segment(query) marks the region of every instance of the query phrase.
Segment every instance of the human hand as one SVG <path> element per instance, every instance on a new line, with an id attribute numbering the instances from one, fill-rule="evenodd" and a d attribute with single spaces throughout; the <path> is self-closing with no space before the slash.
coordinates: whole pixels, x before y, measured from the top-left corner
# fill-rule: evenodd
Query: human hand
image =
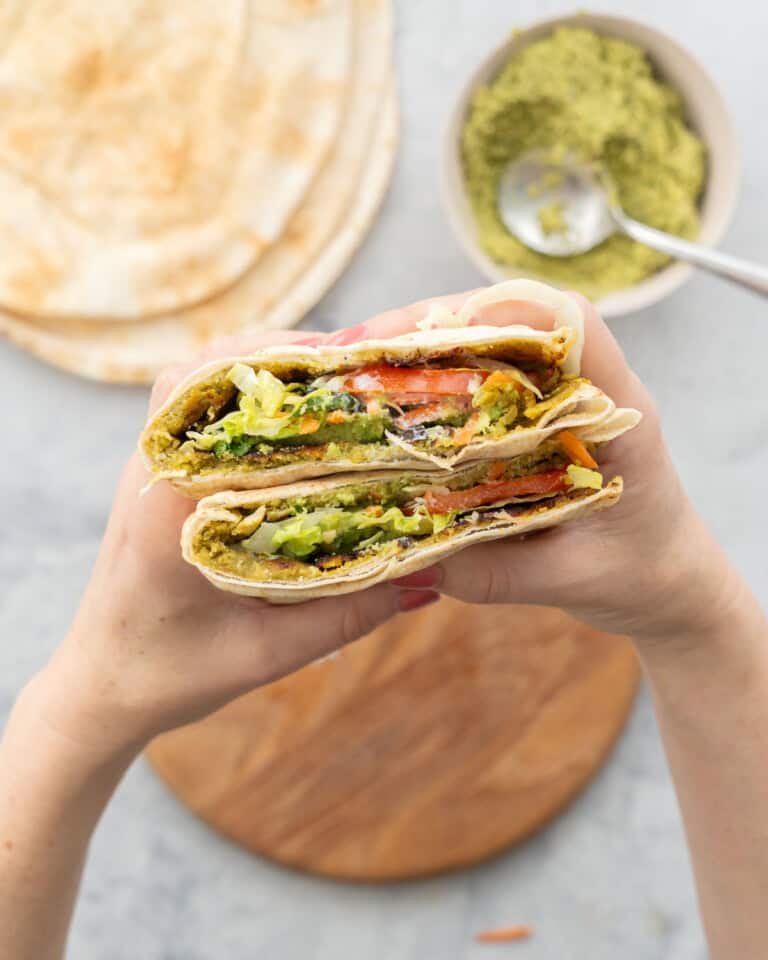
<path id="1" fill-rule="evenodd" d="M 702 590 L 712 591 L 709 557 L 717 556 L 689 505 L 666 452 L 652 401 L 625 361 L 614 339 L 592 308 L 583 300 L 587 332 L 583 371 L 620 404 L 641 408 L 645 418 L 638 428 L 601 451 L 601 467 L 607 474 L 622 473 L 627 484 L 623 499 L 612 511 L 523 541 L 506 541 L 475 547 L 392 585 L 382 585 L 365 592 L 283 608 L 217 591 L 179 556 L 179 530 L 194 505 L 163 483 L 139 499 L 146 477 L 136 455 L 128 462 L 119 487 L 99 559 L 73 628 L 45 674 L 47 708 L 56 724 L 72 725 L 73 735 L 140 744 L 161 731 L 197 719 L 239 695 L 279 677 L 358 638 L 401 609 L 412 609 L 435 598 L 435 589 L 473 602 L 535 602 L 561 606 L 599 626 L 619 632 L 650 633 L 698 614 L 699 593 L 679 588 L 699 569 Z M 279 333 L 222 342 L 205 357 L 247 352 L 268 342 L 349 343 L 362 339 L 388 337 L 413 330 L 434 299 L 387 313 L 332 335 Z M 543 307 L 520 303 L 487 306 L 476 322 L 552 327 L 553 316 Z M 194 364 L 165 371 L 155 386 L 149 411 L 156 409 Z M 468 293 L 440 300 L 455 310 Z"/>
<path id="2" fill-rule="evenodd" d="M 640 645 L 654 645 L 658 638 L 686 637 L 720 627 L 743 596 L 745 588 L 694 511 L 684 491 L 664 444 L 658 413 L 645 387 L 628 365 L 614 337 L 591 304 L 574 293 L 584 312 L 586 338 L 581 371 L 621 406 L 635 408 L 644 414 L 638 428 L 600 448 L 600 467 L 607 478 L 622 474 L 626 486 L 620 502 L 611 510 L 528 537 L 496 541 L 469 548 L 432 567 L 395 582 L 420 589 L 435 589 L 468 602 L 531 603 L 561 607 L 598 628 L 631 635 Z M 551 328 L 553 319 L 546 312 L 531 312 L 520 322 L 515 305 L 493 304 L 477 319 L 484 323 L 525 322 L 534 327 Z"/>
<path id="3" fill-rule="evenodd" d="M 381 585 L 361 593 L 285 607 L 220 592 L 182 560 L 179 547 L 180 529 L 195 505 L 165 484 L 156 485 L 140 500 L 140 492 L 148 478 L 136 454 L 124 469 L 94 573 L 70 633 L 37 683 L 44 688 L 36 699 L 55 727 L 66 729 L 73 738 L 119 746 L 131 742 L 137 749 L 155 734 L 204 716 L 239 695 L 278 678 L 366 634 L 388 617 L 438 599 L 436 591 Z M 456 309 L 468 294 L 424 302 L 380 315 L 365 323 L 330 335 L 284 332 L 228 339 L 215 343 L 202 359 L 247 353 L 265 344 L 282 342 L 347 344 L 361 339 L 387 337 L 412 330 L 434 301 Z M 189 364 L 168 369 L 157 380 L 150 404 L 150 415 L 161 405 L 178 382 L 199 364 Z M 527 322 L 541 313 L 536 307 L 519 307 L 516 322 Z"/>
<path id="4" fill-rule="evenodd" d="M 198 719 L 245 692 L 283 676 L 363 636 L 388 617 L 438 599 L 436 592 L 402 589 L 387 583 L 356 594 L 284 607 L 219 591 L 182 559 L 179 544 L 181 526 L 195 504 L 164 483 L 153 486 L 143 497 L 139 494 L 149 479 L 137 454 L 133 455 L 123 471 L 96 566 L 71 630 L 47 668 L 35 680 L 35 701 L 53 727 L 98 749 L 138 749 L 157 733 Z M 273 342 L 345 343 L 371 335 L 362 325 L 330 335 L 284 332 L 220 341 L 203 359 L 246 352 Z M 157 379 L 150 403 L 150 414 L 160 406 L 177 383 L 199 364 L 170 368 Z"/>

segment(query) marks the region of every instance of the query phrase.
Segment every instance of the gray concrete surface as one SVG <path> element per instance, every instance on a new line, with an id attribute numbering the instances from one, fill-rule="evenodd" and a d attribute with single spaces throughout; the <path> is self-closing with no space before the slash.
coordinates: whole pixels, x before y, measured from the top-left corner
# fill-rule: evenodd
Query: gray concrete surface
<path id="1" fill-rule="evenodd" d="M 430 882 L 372 889 L 317 881 L 253 859 L 215 836 L 179 807 L 141 761 L 134 766 L 107 813 L 93 844 L 71 942 L 73 960 L 433 960 L 513 955 L 532 960 L 701 960 L 704 956 L 680 822 L 648 700 L 644 695 L 613 758 L 589 789 L 554 825 L 521 848 L 483 867 Z M 7 344 L 0 344 L 3 464 L 0 468 L 0 718 L 6 714 L 20 685 L 46 658 L 65 631 L 93 562 L 117 474 L 143 420 L 146 391 L 94 385 L 54 371 Z M 614 324 L 616 335 L 660 405 L 675 458 L 693 500 L 764 603 L 768 598 L 765 555 L 766 517 L 760 506 L 768 474 L 768 404 L 763 387 L 768 313 L 765 302 L 715 280 L 699 276 L 662 305 Z M 397 54 L 403 109 L 402 146 L 394 183 L 378 223 L 344 278 L 307 321 L 325 329 L 350 323 L 391 305 L 479 283 L 446 229 L 435 184 L 440 135 L 451 100 L 471 66 L 513 26 L 571 7 L 547 0 L 400 0 Z M 768 6 L 751 1 L 672 3 L 667 0 L 617 0 L 603 9 L 635 16 L 670 31 L 707 64 L 732 107 L 745 155 L 741 201 L 726 243 L 731 251 L 768 262 L 767 85 L 764 80 Z M 529 922 L 539 930 L 534 941 L 501 949 L 472 944 L 472 931 L 508 920 Z"/>

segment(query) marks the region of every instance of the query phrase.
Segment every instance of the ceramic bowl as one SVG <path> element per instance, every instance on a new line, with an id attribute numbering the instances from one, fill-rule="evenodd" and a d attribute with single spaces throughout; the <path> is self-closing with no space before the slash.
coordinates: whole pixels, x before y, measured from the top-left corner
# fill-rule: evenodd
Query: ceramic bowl
<path id="1" fill-rule="evenodd" d="M 717 246 L 731 218 L 737 196 L 740 173 L 740 158 L 731 116 L 716 86 L 701 65 L 673 39 L 648 25 L 629 19 L 586 12 L 540 21 L 516 33 L 495 50 L 475 69 L 454 106 L 444 139 L 442 161 L 442 194 L 450 223 L 465 252 L 482 273 L 492 282 L 522 275 L 516 268 L 494 262 L 481 248 L 477 239 L 475 223 L 466 192 L 461 163 L 460 138 L 473 94 L 478 87 L 491 82 L 511 57 L 529 43 L 549 34 L 558 26 L 581 26 L 634 43 L 645 50 L 661 78 L 678 90 L 684 101 L 688 123 L 706 145 L 708 170 L 705 188 L 700 202 L 701 226 L 698 241 L 710 246 Z M 597 302 L 604 317 L 616 317 L 651 305 L 680 287 L 690 276 L 692 268 L 682 263 L 673 263 L 635 285 L 609 294 Z"/>

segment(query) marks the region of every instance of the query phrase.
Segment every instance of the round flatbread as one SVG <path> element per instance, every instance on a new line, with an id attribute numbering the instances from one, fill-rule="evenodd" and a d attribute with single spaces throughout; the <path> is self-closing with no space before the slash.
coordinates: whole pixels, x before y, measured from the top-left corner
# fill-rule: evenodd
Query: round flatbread
<path id="1" fill-rule="evenodd" d="M 282 233 L 336 139 L 347 91 L 352 41 L 352 0 L 190 0 L 182 5 L 170 0 L 27 0 L 2 7 L 0 24 L 0 304 L 21 314 L 43 317 L 134 319 L 181 308 L 211 296 L 239 278 Z"/>
<path id="2" fill-rule="evenodd" d="M 210 301 L 174 315 L 134 324 L 69 322 L 65 324 L 39 320 L 24 320 L 0 310 L 0 333 L 56 366 L 87 377 L 112 382 L 137 383 L 150 382 L 164 365 L 194 358 L 212 338 L 266 327 L 286 327 L 298 323 L 343 271 L 370 226 L 391 178 L 397 142 L 397 99 L 390 67 L 391 37 L 391 9 L 388 0 L 373 3 L 356 1 L 353 73 L 349 104 L 336 147 L 286 230 L 284 237 L 237 283 Z"/>

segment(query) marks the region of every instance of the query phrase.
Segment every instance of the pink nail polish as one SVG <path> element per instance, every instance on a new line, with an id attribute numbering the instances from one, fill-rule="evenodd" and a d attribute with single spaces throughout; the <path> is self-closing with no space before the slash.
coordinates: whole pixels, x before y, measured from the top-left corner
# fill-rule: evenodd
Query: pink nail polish
<path id="1" fill-rule="evenodd" d="M 440 595 L 436 592 L 432 590 L 406 590 L 401 593 L 399 597 L 399 607 L 402 612 L 412 611 L 435 602 L 440 599 Z"/>
<path id="2" fill-rule="evenodd" d="M 440 575 L 437 567 L 431 567 L 408 575 L 404 577 L 393 580 L 393 584 L 402 587 L 413 589 L 430 589 L 436 587 L 440 580 Z"/>

